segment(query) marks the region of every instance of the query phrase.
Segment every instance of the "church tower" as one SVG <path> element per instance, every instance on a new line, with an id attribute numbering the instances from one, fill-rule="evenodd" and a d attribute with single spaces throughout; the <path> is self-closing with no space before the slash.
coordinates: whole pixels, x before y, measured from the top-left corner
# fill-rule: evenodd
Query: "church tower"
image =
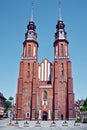
<path id="1" fill-rule="evenodd" d="M 20 66 L 18 82 L 18 86 L 16 98 L 16 112 L 15 116 L 17 116 L 14 118 L 21 119 L 33 119 L 35 110 L 34 110 L 36 106 L 35 105 L 36 94 L 35 91 L 36 87 L 36 83 L 38 79 L 38 44 L 37 39 L 36 28 L 33 18 L 33 7 L 32 10 L 32 15 L 30 20 L 27 26 L 27 32 L 25 34 L 25 39 L 23 43 L 23 52 L 22 57 L 20 62 Z"/>
<path id="2" fill-rule="evenodd" d="M 69 43 L 67 39 L 67 34 L 65 30 L 65 25 L 61 17 L 60 13 L 56 28 L 55 38 L 53 46 L 54 48 L 54 59 L 53 63 L 51 62 L 46 58 L 40 63 L 38 63 L 38 48 L 39 46 L 37 40 L 36 26 L 34 21 L 33 18 L 33 7 L 32 9 L 32 13 L 31 18 L 27 26 L 27 30 L 25 34 L 25 39 L 23 43 L 23 51 L 20 63 L 19 69 L 18 84 L 16 98 L 15 119 L 21 120 L 23 119 L 30 120 L 34 120 L 38 118 L 40 120 L 50 120 L 53 118 L 52 115 L 55 115 L 54 119 L 57 120 L 66 119 L 70 119 L 74 118 L 74 99 L 73 86 L 72 69 L 68 48 Z"/>
<path id="3" fill-rule="evenodd" d="M 69 55 L 68 48 L 69 43 L 67 39 L 67 34 L 65 30 L 65 25 L 61 17 L 61 13 L 59 16 L 58 24 L 57 22 L 56 28 L 55 39 L 53 47 L 54 45 L 54 105 L 55 119 L 69 119 L 74 118 L 74 101 L 73 84 L 71 63 Z"/>

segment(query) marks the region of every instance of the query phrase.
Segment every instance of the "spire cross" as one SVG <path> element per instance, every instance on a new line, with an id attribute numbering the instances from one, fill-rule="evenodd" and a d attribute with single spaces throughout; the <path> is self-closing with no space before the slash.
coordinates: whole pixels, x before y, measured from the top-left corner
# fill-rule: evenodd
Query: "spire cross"
<path id="1" fill-rule="evenodd" d="M 62 20 L 61 13 L 61 1 L 59 0 L 59 20 Z"/>
<path id="2" fill-rule="evenodd" d="M 33 0 L 32 1 L 32 5 L 31 16 L 31 21 L 33 21 L 33 16 L 34 8 L 34 4 Z"/>

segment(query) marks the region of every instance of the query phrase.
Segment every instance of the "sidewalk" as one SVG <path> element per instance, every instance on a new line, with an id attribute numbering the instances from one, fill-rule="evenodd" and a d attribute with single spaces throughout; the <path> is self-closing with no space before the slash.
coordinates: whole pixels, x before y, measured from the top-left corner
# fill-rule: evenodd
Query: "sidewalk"
<path id="1" fill-rule="evenodd" d="M 15 123 L 16 121 L 12 121 L 12 126 L 10 126 L 8 125 L 10 121 L 9 118 L 7 119 L 0 120 L 0 130 L 21 130 L 19 129 L 26 130 L 26 129 L 33 130 L 87 130 L 87 124 L 80 124 L 80 126 L 74 126 L 74 121 L 66 121 L 68 122 L 68 126 L 62 126 L 62 125 L 64 121 L 55 121 L 56 123 L 56 127 L 54 126 L 55 127 L 51 127 L 51 125 L 52 121 L 41 121 L 40 123 L 40 127 L 36 127 L 36 121 L 27 121 L 29 122 L 29 126 L 28 127 L 24 127 L 24 122 L 26 121 L 18 121 L 19 122 L 19 126 L 17 126 L 19 127 L 15 126 Z"/>

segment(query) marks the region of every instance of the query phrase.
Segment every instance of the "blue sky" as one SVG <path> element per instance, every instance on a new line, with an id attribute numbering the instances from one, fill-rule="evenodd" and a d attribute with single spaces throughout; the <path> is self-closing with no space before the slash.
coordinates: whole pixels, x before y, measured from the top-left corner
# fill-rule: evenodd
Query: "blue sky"
<path id="1" fill-rule="evenodd" d="M 31 15 L 31 6 L 32 0 L 0 0 L 0 93 L 1 91 L 8 100 L 8 96 L 12 96 L 15 98 L 16 93 L 17 89 L 17 83 L 19 71 L 19 63 L 21 59 L 21 55 L 23 50 L 23 44 L 22 44 L 25 38 L 25 34 L 27 27 L 27 25 L 30 19 Z M 65 28 L 67 33 L 67 37 L 69 42 L 69 52 L 72 63 L 73 86 L 74 87 L 75 99 L 83 99 L 87 97 L 87 13 L 87 0 L 61 0 L 62 2 L 61 8 L 62 12 L 62 18 L 65 24 Z M 36 29 L 39 44 L 38 59 L 40 63 L 44 58 L 48 58 L 52 63 L 54 59 L 53 53 L 53 49 L 54 35 L 56 30 L 56 26 L 58 19 L 59 14 L 58 11 L 58 0 L 34 0 L 34 20 L 37 28 Z"/>

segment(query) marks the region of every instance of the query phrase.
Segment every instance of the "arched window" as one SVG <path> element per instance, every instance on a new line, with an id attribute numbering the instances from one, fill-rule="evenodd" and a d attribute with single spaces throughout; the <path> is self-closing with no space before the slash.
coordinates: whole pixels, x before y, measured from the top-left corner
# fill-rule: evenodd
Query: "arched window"
<path id="1" fill-rule="evenodd" d="M 42 95 L 42 99 L 43 97 L 42 101 L 42 105 L 47 105 L 47 91 L 44 91 Z"/>
<path id="2" fill-rule="evenodd" d="M 30 118 L 30 113 L 28 111 L 26 114 L 26 118 Z"/>

